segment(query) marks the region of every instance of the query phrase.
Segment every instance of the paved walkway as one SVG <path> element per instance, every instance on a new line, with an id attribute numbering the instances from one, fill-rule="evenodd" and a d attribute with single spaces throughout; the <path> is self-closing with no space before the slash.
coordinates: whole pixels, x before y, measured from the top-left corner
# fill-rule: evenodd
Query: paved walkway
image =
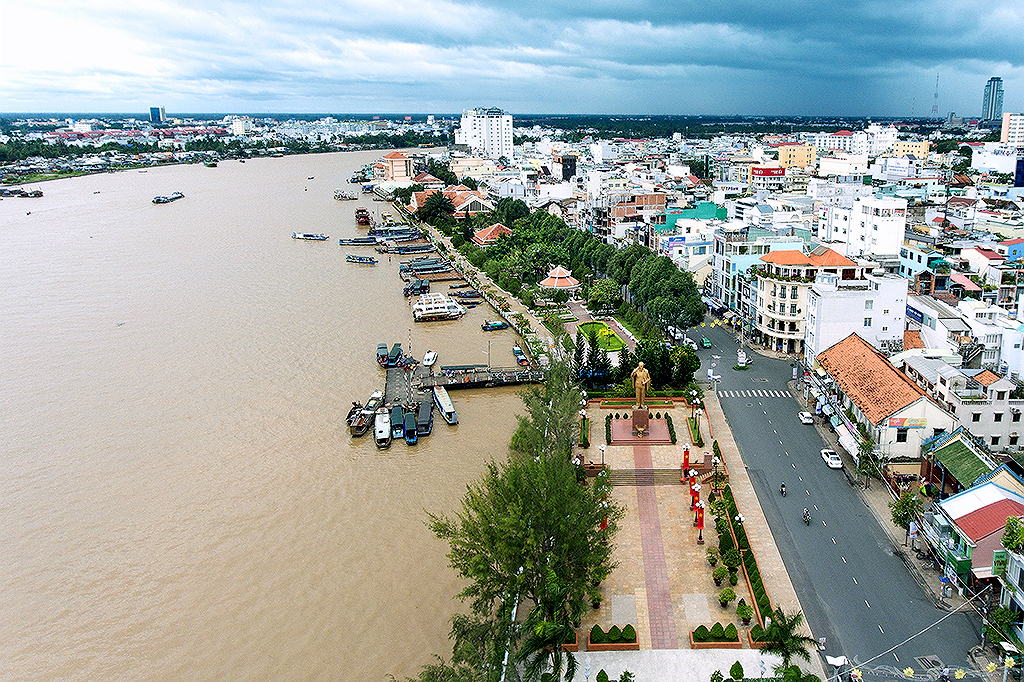
<path id="1" fill-rule="evenodd" d="M 673 614 L 672 599 L 667 570 L 660 518 L 654 486 L 636 486 L 636 491 L 645 577 L 648 617 L 651 636 L 651 648 L 656 649 L 677 649 L 678 642 Z M 652 469 L 650 445 L 633 445 L 635 468 Z"/>

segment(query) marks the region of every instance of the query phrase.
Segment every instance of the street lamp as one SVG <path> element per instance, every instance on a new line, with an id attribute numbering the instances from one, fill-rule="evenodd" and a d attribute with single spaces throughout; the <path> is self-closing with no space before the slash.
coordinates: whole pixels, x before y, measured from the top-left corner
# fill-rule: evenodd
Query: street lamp
<path id="1" fill-rule="evenodd" d="M 700 494 L 701 486 L 698 482 L 692 485 L 692 509 L 695 513 L 694 520 L 693 522 L 695 527 L 697 524 L 697 506 L 700 500 L 699 498 Z"/>
<path id="2" fill-rule="evenodd" d="M 699 545 L 704 545 L 704 540 L 702 535 L 704 524 L 704 511 L 706 506 L 705 502 L 701 501 L 697 503 L 697 525 L 699 532 L 697 543 Z"/>
<path id="3" fill-rule="evenodd" d="M 606 445 L 602 443 L 602 444 L 599 445 L 599 449 L 601 453 L 601 461 L 602 467 L 604 466 L 605 462 L 605 455 Z"/>
<path id="4" fill-rule="evenodd" d="M 711 461 L 714 470 L 712 480 L 712 491 L 715 492 L 719 482 L 719 468 L 721 461 L 719 457 L 716 455 L 712 457 Z"/>

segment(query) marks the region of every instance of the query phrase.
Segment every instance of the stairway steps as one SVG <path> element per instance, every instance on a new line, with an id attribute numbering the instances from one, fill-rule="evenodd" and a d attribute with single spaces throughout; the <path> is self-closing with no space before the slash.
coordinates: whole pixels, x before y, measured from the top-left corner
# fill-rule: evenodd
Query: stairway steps
<path id="1" fill-rule="evenodd" d="M 614 486 L 649 486 L 682 485 L 679 479 L 680 469 L 609 469 L 609 483 Z"/>

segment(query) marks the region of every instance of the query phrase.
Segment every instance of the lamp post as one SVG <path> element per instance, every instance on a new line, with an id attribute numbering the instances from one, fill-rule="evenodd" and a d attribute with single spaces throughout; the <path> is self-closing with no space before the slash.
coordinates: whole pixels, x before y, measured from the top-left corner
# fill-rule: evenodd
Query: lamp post
<path id="1" fill-rule="evenodd" d="M 720 459 L 717 455 L 712 457 L 711 462 L 713 466 L 712 487 L 712 491 L 715 492 L 718 486 L 719 478 L 719 467 L 721 463 Z"/>
<path id="2" fill-rule="evenodd" d="M 695 527 L 697 524 L 697 509 L 700 502 L 700 492 L 701 486 L 699 483 L 695 483 L 692 487 L 691 491 L 692 501 L 692 509 L 695 513 L 693 523 Z"/>
<path id="3" fill-rule="evenodd" d="M 702 534 L 704 526 L 704 511 L 706 506 L 705 502 L 701 501 L 697 503 L 697 525 L 699 532 L 697 542 L 698 545 L 704 545 L 704 540 Z"/>
<path id="4" fill-rule="evenodd" d="M 690 399 L 691 406 L 691 420 L 695 416 L 695 412 L 697 403 L 697 390 L 690 390 L 691 400 Z"/>
<path id="5" fill-rule="evenodd" d="M 604 466 L 605 462 L 605 455 L 606 445 L 602 443 L 602 444 L 599 445 L 599 449 L 601 453 L 601 463 L 602 467 Z"/>

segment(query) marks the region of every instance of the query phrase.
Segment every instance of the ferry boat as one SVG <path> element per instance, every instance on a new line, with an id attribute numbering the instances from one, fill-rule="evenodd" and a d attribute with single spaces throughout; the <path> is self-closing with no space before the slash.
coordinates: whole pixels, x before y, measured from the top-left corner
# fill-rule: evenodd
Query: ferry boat
<path id="1" fill-rule="evenodd" d="M 437 353 L 432 350 L 428 350 L 425 354 L 423 360 L 423 366 L 427 367 L 431 367 L 435 364 L 437 357 Z"/>
<path id="2" fill-rule="evenodd" d="M 388 361 L 389 352 L 388 347 L 386 343 L 379 343 L 377 347 L 377 360 L 378 364 L 382 366 L 386 366 Z"/>
<path id="3" fill-rule="evenodd" d="M 413 308 L 414 321 L 419 322 L 460 319 L 466 312 L 466 308 L 443 294 L 436 293 L 422 294 Z"/>
<path id="4" fill-rule="evenodd" d="M 390 447 L 392 436 L 390 415 L 387 407 L 380 407 L 376 412 L 374 422 L 374 436 L 376 446 L 380 449 L 385 449 Z"/>
<path id="5" fill-rule="evenodd" d="M 458 417 L 450 398 L 446 390 L 442 385 L 433 387 L 434 401 L 441 415 L 448 424 L 458 424 Z"/>
<path id="6" fill-rule="evenodd" d="M 175 192 L 170 195 L 164 196 L 155 196 L 151 203 L 158 204 L 163 204 L 170 203 L 179 199 L 184 198 L 184 194 L 180 192 Z"/>
<path id="7" fill-rule="evenodd" d="M 370 256 L 359 256 L 350 254 L 346 256 L 346 261 L 351 263 L 364 264 L 376 265 L 378 263 L 377 259 Z"/>
<path id="8" fill-rule="evenodd" d="M 359 437 L 363 435 L 368 431 L 373 420 L 376 409 L 380 406 L 383 400 L 383 392 L 378 390 L 373 392 L 365 405 L 354 415 L 350 416 L 349 421 L 350 432 L 355 437 Z"/>
<path id="9" fill-rule="evenodd" d="M 418 435 L 421 436 L 430 435 L 432 428 L 432 421 L 433 403 L 429 400 L 421 401 L 417 409 L 416 423 Z"/>
<path id="10" fill-rule="evenodd" d="M 505 329 L 509 326 L 507 322 L 503 321 L 484 321 L 481 326 L 483 331 L 496 331 Z"/>
<path id="11" fill-rule="evenodd" d="M 404 426 L 405 422 L 405 415 L 402 406 L 396 405 L 391 408 L 390 418 L 392 439 L 400 439 L 404 437 L 405 430 Z"/>
<path id="12" fill-rule="evenodd" d="M 404 436 L 407 444 L 412 445 L 416 444 L 418 439 L 418 433 L 416 416 L 411 412 L 404 414 Z"/>
<path id="13" fill-rule="evenodd" d="M 368 211 L 365 207 L 357 207 L 355 214 L 356 224 L 363 226 L 368 226 L 371 224 L 371 220 L 370 215 Z"/>
<path id="14" fill-rule="evenodd" d="M 341 189 L 336 189 L 334 192 L 334 199 L 341 201 L 354 200 L 358 197 L 354 194 Z"/>
<path id="15" fill-rule="evenodd" d="M 302 233 L 292 232 L 292 238 L 295 239 L 305 240 L 324 241 L 329 239 L 329 235 L 318 233 Z"/>
<path id="16" fill-rule="evenodd" d="M 353 238 L 347 239 L 345 238 L 339 239 L 339 245 L 360 246 L 374 246 L 377 244 L 377 240 L 372 237 L 362 237 L 360 238 Z"/>

